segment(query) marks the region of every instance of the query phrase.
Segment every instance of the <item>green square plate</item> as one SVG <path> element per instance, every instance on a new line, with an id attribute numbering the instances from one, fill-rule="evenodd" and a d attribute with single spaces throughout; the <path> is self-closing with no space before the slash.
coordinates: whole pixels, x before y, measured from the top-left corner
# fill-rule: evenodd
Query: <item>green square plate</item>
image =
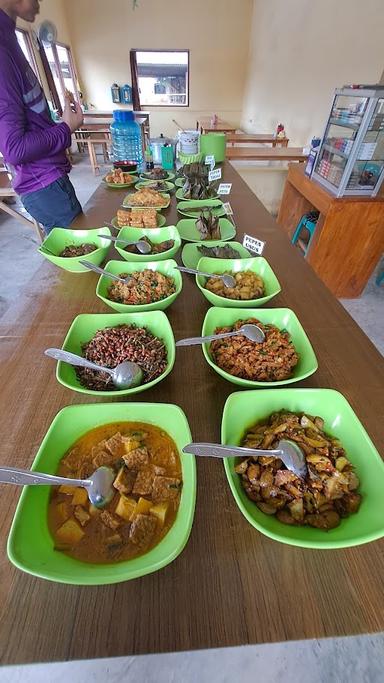
<path id="1" fill-rule="evenodd" d="M 60 460 L 76 441 L 88 431 L 98 426 L 120 421 L 142 421 L 158 426 L 165 430 L 175 442 L 181 456 L 183 484 L 180 506 L 174 524 L 159 544 L 142 556 L 114 564 L 99 564 L 85 563 L 54 550 L 54 543 L 47 526 L 47 509 L 50 493 L 50 486 L 26 486 L 22 492 L 16 511 L 7 544 L 8 557 L 15 566 L 30 574 L 56 582 L 79 585 L 99 585 L 115 583 L 137 578 L 158 570 L 170 563 L 180 554 L 188 540 L 193 521 L 196 492 L 196 473 L 194 456 L 181 454 L 181 449 L 192 440 L 187 420 L 182 410 L 177 405 L 154 403 L 111 403 L 88 404 L 67 406 L 56 415 L 39 449 L 31 469 L 55 475 Z"/>
<path id="2" fill-rule="evenodd" d="M 176 226 L 182 239 L 186 241 L 202 243 L 201 239 L 201 235 L 196 226 L 196 218 L 190 219 L 183 219 L 179 220 Z M 221 240 L 204 240 L 203 243 L 211 246 L 223 241 L 231 240 L 236 235 L 236 229 L 229 219 L 225 218 L 219 218 L 219 225 L 221 233 Z M 249 258 L 249 254 L 247 251 L 247 255 Z"/>
<path id="3" fill-rule="evenodd" d="M 97 296 L 108 306 L 121 313 L 137 312 L 159 310 L 164 310 L 173 303 L 182 290 L 182 277 L 180 271 L 176 270 L 177 263 L 171 259 L 161 261 L 128 261 L 109 261 L 106 265 L 104 269 L 112 274 L 119 275 L 122 273 L 129 273 L 150 269 L 157 271 L 174 279 L 176 290 L 173 294 L 159 301 L 147 304 L 131 305 L 115 302 L 110 300 L 107 295 L 107 291 L 112 281 L 103 274 L 99 279 L 96 290 Z"/>
<path id="4" fill-rule="evenodd" d="M 146 187 L 150 187 L 151 188 L 156 189 L 156 181 L 147 180 L 143 180 L 139 182 L 138 182 L 135 188 L 136 189 L 141 189 Z M 173 182 L 165 181 L 158 181 L 161 182 L 165 185 L 164 191 L 168 193 L 173 193 L 175 186 Z"/>
<path id="5" fill-rule="evenodd" d="M 192 198 L 192 199 L 185 198 L 184 195 L 182 187 L 180 187 L 176 192 L 176 194 L 175 195 L 178 200 L 183 201 L 196 201 L 196 200 Z M 219 197 L 217 193 L 214 193 L 210 199 L 218 199 Z"/>
<path id="6" fill-rule="evenodd" d="M 216 328 L 233 325 L 236 321 L 256 318 L 265 324 L 269 323 L 275 325 L 281 330 L 285 328 L 289 333 L 294 346 L 299 356 L 299 361 L 293 371 L 293 376 L 285 380 L 266 382 L 268 381 L 254 381 L 234 376 L 219 367 L 213 360 L 209 348 L 210 344 L 203 344 L 203 353 L 209 365 L 226 380 L 243 387 L 251 388 L 258 387 L 269 388 L 293 383 L 302 380 L 311 375 L 317 370 L 318 366 L 316 357 L 310 342 L 295 313 L 291 310 L 286 308 L 266 309 L 248 309 L 220 308 L 215 306 L 208 309 L 203 323 L 202 336 L 215 334 Z"/>
<path id="7" fill-rule="evenodd" d="M 164 203 L 162 206 L 156 207 L 149 207 L 133 205 L 130 202 L 130 198 L 132 195 L 132 193 L 128 194 L 124 199 L 122 203 L 124 207 L 128 208 L 139 209 L 152 208 L 156 209 L 157 212 L 161 212 L 164 209 L 168 208 L 170 204 L 170 200 L 171 200 L 170 196 L 168 193 L 160 192 L 161 196 L 163 197 Z"/>
<path id="8" fill-rule="evenodd" d="M 254 272 L 264 280 L 265 295 L 257 299 L 243 300 L 232 300 L 218 295 L 210 291 L 205 288 L 206 277 L 199 275 L 195 276 L 197 285 L 203 294 L 212 305 L 216 306 L 232 308 L 247 308 L 260 307 L 269 301 L 281 291 L 280 284 L 269 263 L 262 257 L 256 257 L 245 259 L 218 259 L 207 257 L 203 257 L 198 261 L 197 269 L 206 273 L 219 274 L 229 271 L 235 273 L 243 271 L 250 271 Z"/>
<path id="9" fill-rule="evenodd" d="M 125 261 L 148 261 L 149 257 L 153 261 L 158 261 L 173 258 L 181 247 L 181 238 L 177 229 L 174 225 L 161 228 L 147 229 L 140 229 L 132 227 L 126 227 L 121 229 L 118 235 L 119 239 L 130 241 L 141 240 L 144 236 L 150 239 L 152 243 L 157 244 L 167 240 L 174 240 L 174 245 L 170 249 L 158 254 L 146 254 L 132 253 L 125 251 L 124 247 L 118 242 L 115 243 L 115 248 Z"/>
<path id="10" fill-rule="evenodd" d="M 156 215 L 157 221 L 157 228 L 164 227 L 166 223 L 166 217 L 161 214 L 158 211 Z M 117 216 L 116 216 L 111 220 L 111 224 L 117 229 L 122 229 L 118 224 L 117 220 Z M 143 228 L 138 227 L 134 227 L 135 230 L 143 230 Z M 122 226 L 125 227 L 133 227 L 131 226 Z M 152 230 L 151 228 L 147 228 L 147 229 Z"/>
<path id="11" fill-rule="evenodd" d="M 284 388 L 236 392 L 229 396 L 223 412 L 221 438 L 224 445 L 239 445 L 247 429 L 256 423 L 268 418 L 271 413 L 284 409 L 295 412 L 302 412 L 320 416 L 325 420 L 325 432 L 339 439 L 346 451 L 348 457 L 356 469 L 356 473 L 360 480 L 359 491 L 363 497 L 359 511 L 342 520 L 339 526 L 326 532 L 309 526 L 290 526 L 280 522 L 275 517 L 264 514 L 257 507 L 245 494 L 239 477 L 234 470 L 235 458 L 225 458 L 224 465 L 228 481 L 235 500 L 242 513 L 251 524 L 262 533 L 275 540 L 291 545 L 319 549 L 334 549 L 348 547 L 365 543 L 384 537 L 384 464 L 371 440 L 350 405 L 341 393 L 331 389 L 318 389 Z"/>
<path id="12" fill-rule="evenodd" d="M 202 207 L 209 207 L 213 209 L 213 213 L 217 216 L 222 217 L 226 215 L 225 209 L 223 207 L 223 202 L 218 199 L 209 199 L 207 200 L 188 200 L 180 201 L 177 205 L 177 209 L 179 213 L 186 216 L 190 218 L 198 218 L 201 212 Z"/>
<path id="13" fill-rule="evenodd" d="M 210 247 L 219 246 L 226 246 L 231 247 L 239 253 L 239 258 L 248 258 L 251 256 L 248 250 L 240 243 L 234 241 L 226 242 L 222 240 L 216 241 L 205 241 L 200 241 L 196 243 L 185 244 L 181 255 L 182 261 L 185 267 L 196 269 L 199 261 L 202 256 L 198 249 L 199 246 L 206 246 Z"/>
<path id="14" fill-rule="evenodd" d="M 107 227 L 102 227 L 98 228 L 85 230 L 75 230 L 64 228 L 54 228 L 44 240 L 37 250 L 48 260 L 67 271 L 77 273 L 90 272 L 87 268 L 81 265 L 80 261 L 85 258 L 92 263 L 99 266 L 106 258 L 111 245 L 110 241 L 98 236 L 100 234 L 111 235 L 111 230 Z M 85 243 L 94 243 L 97 248 L 92 252 L 84 256 L 65 258 L 57 255 L 63 251 L 65 247 L 73 244 L 79 245 Z"/>
<path id="15" fill-rule="evenodd" d="M 134 325 L 145 328 L 164 342 L 167 352 L 167 366 L 164 372 L 157 378 L 145 384 L 132 388 L 121 390 L 98 391 L 89 389 L 83 386 L 78 379 L 74 367 L 61 361 L 57 362 L 56 376 L 57 380 L 69 389 L 90 395 L 112 397 L 128 396 L 148 389 L 164 379 L 172 370 L 175 360 L 175 342 L 171 326 L 166 315 L 161 311 L 153 311 L 149 312 L 132 313 L 86 314 L 81 314 L 74 319 L 69 329 L 62 346 L 64 350 L 82 356 L 82 344 L 91 340 L 98 330 L 123 324 Z"/>
<path id="16" fill-rule="evenodd" d="M 108 188 L 115 189 L 124 189 L 131 186 L 136 184 L 138 181 L 138 176 L 133 176 L 132 180 L 130 182 L 126 183 L 119 183 L 119 184 L 107 182 L 106 180 L 106 176 L 104 176 L 102 180 Z"/>
<path id="17" fill-rule="evenodd" d="M 140 179 L 144 180 L 148 180 L 153 182 L 153 178 L 149 177 L 152 171 L 148 171 L 140 174 Z M 166 178 L 164 178 L 165 181 L 169 181 L 174 179 L 175 177 L 175 173 L 169 171 L 165 171 L 167 172 L 167 174 Z"/>

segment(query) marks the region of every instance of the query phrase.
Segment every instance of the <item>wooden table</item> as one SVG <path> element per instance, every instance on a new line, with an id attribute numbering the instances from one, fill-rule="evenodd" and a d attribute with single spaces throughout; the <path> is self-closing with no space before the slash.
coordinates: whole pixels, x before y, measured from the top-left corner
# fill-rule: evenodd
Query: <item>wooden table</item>
<path id="1" fill-rule="evenodd" d="M 234 147 L 235 143 L 240 144 L 248 143 L 255 144 L 270 144 L 274 147 L 278 146 L 287 147 L 289 140 L 287 137 L 281 138 L 276 137 L 274 134 L 257 134 L 237 133 L 232 134 L 227 134 L 226 137 L 227 144 L 233 145 Z"/>
<path id="2" fill-rule="evenodd" d="M 216 124 L 211 124 L 211 118 L 203 118 L 198 122 L 202 133 L 216 132 L 235 133 L 237 128 L 237 127 L 223 120 L 219 119 Z"/>
<path id="3" fill-rule="evenodd" d="M 266 161 L 297 161 L 302 162 L 306 161 L 308 155 L 303 152 L 303 148 L 285 147 L 235 147 L 227 146 L 226 151 L 226 158 L 229 160 Z"/>
<path id="4" fill-rule="evenodd" d="M 0 635 L 2 663 L 11 663 L 62 660 L 182 650 L 364 633 L 384 630 L 384 541 L 338 551 L 317 551 L 280 544 L 257 532 L 239 512 L 226 480 L 222 463 L 214 459 L 198 460 L 198 487 L 196 511 L 190 539 L 182 554 L 163 570 L 134 581 L 103 587 L 75 587 L 43 581 L 18 571 L 6 559 L 6 541 L 19 493 L 18 489 L 2 486 L 0 504 L 1 553 L 0 608 Z M 53 417 L 64 405 L 97 402 L 95 398 L 72 392 L 55 382 L 55 364 L 42 355 L 45 348 L 61 345 L 70 323 L 77 314 L 109 311 L 95 296 L 96 274 L 71 275 L 42 260 L 42 264 L 22 302 L 17 302 L 1 324 L 2 378 L 1 463 L 28 468 Z M 283 289 L 270 305 L 291 307 L 297 314 L 314 347 L 320 365 L 317 373 L 294 387 L 331 387 L 343 391 L 376 444 L 384 453 L 383 414 L 384 363 L 380 354 L 298 253 L 257 198 L 229 164 L 224 164 L 223 181 L 233 183 L 230 199 L 238 226 L 238 239 L 245 231 L 267 241 L 265 254 L 279 278 Z M 221 416 L 225 400 L 237 388 L 219 377 L 207 364 L 199 347 L 178 351 L 174 371 L 162 382 L 133 400 L 178 403 L 187 414 L 195 441 L 219 441 Z M 183 293 L 167 311 L 177 339 L 198 334 L 208 305 L 190 276 L 183 276 Z M 115 214 L 125 192 L 99 188 L 86 206 L 86 214 L 76 221 L 77 227 L 94 227 Z M 168 223 L 176 221 L 175 199 L 166 214 Z"/>
<path id="5" fill-rule="evenodd" d="M 370 197 L 354 196 L 336 197 L 320 184 L 306 176 L 302 165 L 292 164 L 289 168 L 277 221 L 286 234 L 291 238 L 302 216 L 315 208 L 320 212 L 314 237 L 311 242 L 306 258 L 315 271 L 336 297 L 344 298 L 357 297 L 361 294 L 384 251 L 384 196 Z"/>

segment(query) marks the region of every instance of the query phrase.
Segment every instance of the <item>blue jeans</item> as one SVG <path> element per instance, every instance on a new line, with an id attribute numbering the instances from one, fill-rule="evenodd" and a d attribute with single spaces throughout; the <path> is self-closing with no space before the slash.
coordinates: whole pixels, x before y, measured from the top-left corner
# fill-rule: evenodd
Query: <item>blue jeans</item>
<path id="1" fill-rule="evenodd" d="M 20 198 L 25 208 L 32 217 L 42 225 L 47 235 L 54 227 L 69 227 L 72 222 L 78 214 L 82 212 L 82 208 L 78 200 L 73 186 L 67 175 L 58 179 L 43 189 L 23 195 Z"/>

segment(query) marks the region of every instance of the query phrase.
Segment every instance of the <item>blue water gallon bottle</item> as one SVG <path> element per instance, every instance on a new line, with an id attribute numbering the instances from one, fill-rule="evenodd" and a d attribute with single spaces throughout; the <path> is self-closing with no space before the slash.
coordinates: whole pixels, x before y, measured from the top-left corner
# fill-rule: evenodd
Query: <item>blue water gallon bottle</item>
<path id="1" fill-rule="evenodd" d="M 141 129 L 139 125 L 134 119 L 134 114 L 132 111 L 118 110 L 113 110 L 113 121 L 110 127 L 112 142 L 112 152 L 114 162 L 133 161 L 139 165 L 143 164 L 143 150 Z"/>

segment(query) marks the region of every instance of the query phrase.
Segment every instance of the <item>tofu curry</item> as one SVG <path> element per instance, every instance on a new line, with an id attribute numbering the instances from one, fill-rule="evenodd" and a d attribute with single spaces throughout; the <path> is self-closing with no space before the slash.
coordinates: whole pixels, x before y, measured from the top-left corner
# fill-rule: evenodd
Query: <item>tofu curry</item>
<path id="1" fill-rule="evenodd" d="M 94 507 L 90 503 L 85 489 L 66 486 L 54 487 L 50 499 L 48 511 L 49 528 L 54 539 L 55 548 L 83 562 L 98 563 L 118 562 L 139 556 L 157 545 L 170 529 L 175 520 L 180 501 L 182 483 L 181 464 L 176 445 L 166 432 L 153 425 L 137 422 L 120 422 L 97 427 L 81 437 L 61 460 L 58 471 L 59 475 L 71 478 L 88 478 L 99 466 L 106 465 L 112 467 L 116 474 L 113 484 L 115 492 L 112 500 L 102 509 Z"/>

